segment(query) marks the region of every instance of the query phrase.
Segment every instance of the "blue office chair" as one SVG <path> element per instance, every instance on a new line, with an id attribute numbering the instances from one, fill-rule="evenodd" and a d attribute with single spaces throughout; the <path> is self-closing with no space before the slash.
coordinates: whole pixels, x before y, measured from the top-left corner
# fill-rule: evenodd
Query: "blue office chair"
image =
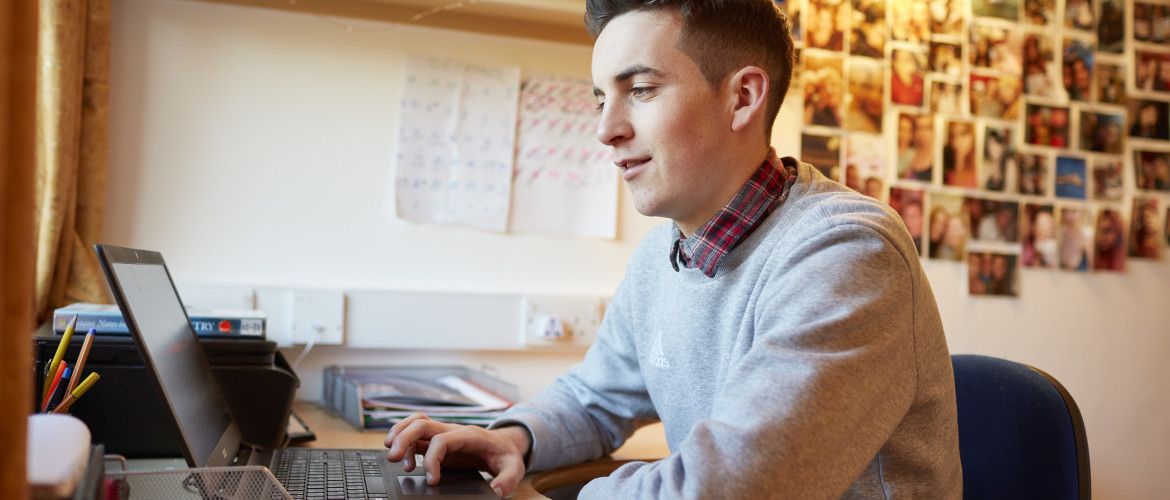
<path id="1" fill-rule="evenodd" d="M 967 500 L 1054 499 L 1073 499 L 1088 500 L 1091 496 L 1089 458 L 1085 428 L 1077 405 L 1066 389 L 1047 373 L 1027 365 L 993 357 L 974 355 L 952 355 L 957 400 L 960 455 L 963 472 L 963 498 Z"/>

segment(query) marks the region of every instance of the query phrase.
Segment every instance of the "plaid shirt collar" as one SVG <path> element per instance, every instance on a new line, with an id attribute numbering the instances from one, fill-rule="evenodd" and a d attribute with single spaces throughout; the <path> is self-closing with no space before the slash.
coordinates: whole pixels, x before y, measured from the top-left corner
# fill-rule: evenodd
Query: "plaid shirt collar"
<path id="1" fill-rule="evenodd" d="M 707 277 L 714 277 L 720 263 L 727 254 L 752 233 L 759 223 L 775 210 L 784 199 L 789 187 L 797 179 L 796 162 L 783 162 L 778 159 L 774 149 L 770 149 L 768 156 L 764 162 L 729 203 L 722 208 L 711 220 L 689 237 L 682 234 L 676 223 L 673 228 L 674 238 L 670 257 L 673 268 L 678 272 L 680 262 L 684 267 L 700 269 Z"/>

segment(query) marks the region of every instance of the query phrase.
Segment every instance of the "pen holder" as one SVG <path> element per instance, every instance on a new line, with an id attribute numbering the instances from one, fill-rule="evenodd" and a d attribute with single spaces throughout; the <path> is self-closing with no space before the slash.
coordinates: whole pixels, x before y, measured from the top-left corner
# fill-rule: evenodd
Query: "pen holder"
<path id="1" fill-rule="evenodd" d="M 156 500 L 203 499 L 239 500 L 292 500 L 290 496 L 266 467 L 259 466 L 199 468 L 143 472 L 106 473 L 106 499 L 111 500 L 145 499 Z"/>

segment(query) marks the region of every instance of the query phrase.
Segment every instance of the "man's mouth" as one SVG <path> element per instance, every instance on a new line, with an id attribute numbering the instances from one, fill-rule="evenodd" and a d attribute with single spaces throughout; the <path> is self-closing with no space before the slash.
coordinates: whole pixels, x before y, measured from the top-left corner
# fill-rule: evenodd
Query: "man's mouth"
<path id="1" fill-rule="evenodd" d="M 651 158 L 642 158 L 638 159 L 627 159 L 615 161 L 615 163 L 622 171 L 622 177 L 627 181 L 631 180 L 639 173 L 643 166 L 649 162 Z"/>

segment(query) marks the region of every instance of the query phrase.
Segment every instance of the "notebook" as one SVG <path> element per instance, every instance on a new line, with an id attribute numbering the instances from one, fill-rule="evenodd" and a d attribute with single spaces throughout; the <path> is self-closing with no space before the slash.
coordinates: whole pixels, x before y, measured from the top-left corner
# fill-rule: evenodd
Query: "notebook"
<path id="1" fill-rule="evenodd" d="M 192 327 L 160 252 L 98 244 L 95 248 L 111 290 L 142 355 L 144 365 L 180 435 L 180 444 L 186 462 L 192 467 L 217 467 L 241 465 L 264 465 L 273 472 L 294 498 L 333 498 L 481 500 L 498 498 L 480 473 L 472 469 L 444 468 L 438 486 L 427 486 L 421 463 L 413 472 L 405 472 L 399 464 L 386 461 L 386 449 L 351 450 L 308 448 L 261 449 L 241 442 L 241 435 Z"/>

